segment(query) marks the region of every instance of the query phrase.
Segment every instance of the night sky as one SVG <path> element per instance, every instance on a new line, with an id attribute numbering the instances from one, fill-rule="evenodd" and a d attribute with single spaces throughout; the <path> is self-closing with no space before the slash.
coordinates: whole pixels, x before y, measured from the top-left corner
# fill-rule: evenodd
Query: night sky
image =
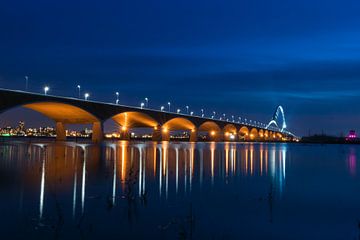
<path id="1" fill-rule="evenodd" d="M 298 135 L 323 132 L 338 135 L 352 129 L 360 130 L 360 0 L 325 1 L 313 0 L 292 1 L 286 0 L 249 0 L 243 1 L 209 0 L 153 1 L 149 0 L 91 1 L 13 1 L 0 2 L 0 88 L 25 89 L 24 75 L 28 75 L 31 91 L 40 92 L 46 83 L 51 87 L 51 94 L 76 96 L 78 83 L 91 94 L 93 100 L 115 101 L 115 91 L 120 91 L 120 102 L 124 104 L 137 105 L 147 96 L 150 100 L 150 106 L 159 108 L 170 100 L 175 108 L 184 108 L 188 104 L 192 110 L 199 112 L 202 107 L 208 112 L 216 111 L 265 122 L 269 121 L 277 105 L 284 105 L 289 129 Z M 24 118 L 18 109 L 2 115 L 1 124 L 10 122 L 15 118 Z"/>

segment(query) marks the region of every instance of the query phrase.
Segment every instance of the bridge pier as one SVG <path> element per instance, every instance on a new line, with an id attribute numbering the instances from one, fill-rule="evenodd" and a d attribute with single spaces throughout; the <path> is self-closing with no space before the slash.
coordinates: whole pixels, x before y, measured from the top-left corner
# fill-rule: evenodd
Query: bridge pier
<path id="1" fill-rule="evenodd" d="M 65 141 L 66 139 L 66 131 L 64 125 L 64 123 L 60 122 L 56 122 L 56 140 L 59 141 Z"/>
<path id="2" fill-rule="evenodd" d="M 232 133 L 227 132 L 223 133 L 223 141 L 237 141 L 238 139 L 238 135 L 236 133 Z"/>
<path id="3" fill-rule="evenodd" d="M 92 128 L 92 141 L 96 143 L 98 143 L 102 141 L 103 139 L 103 123 L 101 122 L 94 122 Z"/>
<path id="4" fill-rule="evenodd" d="M 152 141 L 161 141 L 162 139 L 161 126 L 158 126 L 154 127 L 154 128 L 152 136 Z"/>
<path id="5" fill-rule="evenodd" d="M 190 133 L 190 136 L 189 141 L 192 142 L 197 142 L 198 138 L 198 134 L 196 129 L 192 129 Z"/>
<path id="6" fill-rule="evenodd" d="M 155 127 L 152 135 L 152 140 L 155 141 L 170 141 L 170 134 L 168 130 L 163 128 L 159 125 Z"/>
<path id="7" fill-rule="evenodd" d="M 126 141 L 130 140 L 131 134 L 128 128 L 126 127 L 122 127 L 120 136 L 121 140 L 128 140 Z"/>
<path id="8" fill-rule="evenodd" d="M 212 131 L 207 135 L 209 136 L 209 140 L 213 142 L 220 142 L 224 141 L 224 133 L 220 131 L 218 132 L 214 131 Z"/>

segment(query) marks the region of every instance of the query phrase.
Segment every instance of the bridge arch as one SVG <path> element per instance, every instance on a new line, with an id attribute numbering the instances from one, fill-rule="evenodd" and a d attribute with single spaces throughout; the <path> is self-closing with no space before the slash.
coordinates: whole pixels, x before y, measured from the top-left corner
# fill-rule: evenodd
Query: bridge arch
<path id="1" fill-rule="evenodd" d="M 33 110 L 40 113 L 57 122 L 61 122 L 65 124 L 89 124 L 100 121 L 98 118 L 89 112 L 78 107 L 69 104 L 54 102 L 39 102 L 33 103 L 23 105 L 23 107 Z"/>
<path id="2" fill-rule="evenodd" d="M 137 128 L 146 128 L 150 128 L 155 131 L 159 125 L 159 123 L 152 117 L 145 113 L 133 111 L 128 111 L 130 112 L 122 112 L 117 114 L 110 118 L 116 123 L 122 127 L 119 129 L 120 135 L 120 137 L 125 140 L 125 139 L 129 140 L 130 138 L 130 129 Z"/>
<path id="3" fill-rule="evenodd" d="M 101 141 L 103 136 L 103 131 L 101 121 L 98 117 L 86 110 L 80 107 L 71 104 L 52 101 L 40 101 L 36 102 L 21 104 L 4 109 L 2 112 L 10 110 L 17 107 L 21 107 L 32 110 L 41 114 L 52 120 L 56 123 L 56 130 L 57 140 L 66 140 L 66 135 L 65 124 L 93 124 L 93 132 L 92 137 L 94 141 Z"/>
<path id="4" fill-rule="evenodd" d="M 216 123 L 213 121 L 206 121 L 199 126 L 198 131 L 199 132 L 206 132 L 208 135 L 209 140 L 216 141 L 220 140 L 222 136 L 221 137 L 222 133 L 220 126 Z"/>
<path id="5" fill-rule="evenodd" d="M 259 133 L 259 138 L 263 139 L 264 137 L 264 131 L 265 130 L 261 129 L 257 132 Z"/>
<path id="6" fill-rule="evenodd" d="M 162 139 L 167 141 L 170 140 L 170 136 L 171 132 L 178 131 L 186 131 L 190 133 L 190 141 L 196 141 L 197 139 L 197 130 L 195 124 L 189 120 L 185 118 L 181 117 L 176 117 L 171 119 L 164 123 L 161 127 L 162 135 Z"/>
<path id="7" fill-rule="evenodd" d="M 239 135 L 240 139 L 245 140 L 248 138 L 250 130 L 249 132 L 249 130 L 246 126 L 242 126 L 239 131 Z"/>
<path id="8" fill-rule="evenodd" d="M 256 140 L 258 138 L 259 134 L 257 129 L 256 128 L 252 128 L 249 135 L 251 141 L 252 140 Z"/>
<path id="9" fill-rule="evenodd" d="M 235 125 L 233 124 L 229 124 L 225 125 L 223 129 L 224 135 L 224 140 L 227 141 L 237 140 L 237 129 Z"/>

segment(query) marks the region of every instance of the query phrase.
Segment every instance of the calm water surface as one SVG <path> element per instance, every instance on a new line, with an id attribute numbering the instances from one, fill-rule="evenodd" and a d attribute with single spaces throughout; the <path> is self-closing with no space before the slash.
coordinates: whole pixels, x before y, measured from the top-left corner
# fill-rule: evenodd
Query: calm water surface
<path id="1" fill-rule="evenodd" d="M 0 143 L 0 239 L 96 239 L 100 238 L 115 239 L 261 239 L 355 239 L 359 238 L 360 204 L 359 160 L 360 147 L 349 145 L 332 145 L 270 144 L 196 143 L 146 143 L 110 142 L 100 146 L 91 144 L 13 141 Z"/>

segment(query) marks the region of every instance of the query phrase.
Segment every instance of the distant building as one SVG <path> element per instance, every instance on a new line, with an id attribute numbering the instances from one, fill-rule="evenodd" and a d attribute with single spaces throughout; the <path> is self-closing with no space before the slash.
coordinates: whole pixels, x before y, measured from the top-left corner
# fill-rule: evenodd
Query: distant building
<path id="1" fill-rule="evenodd" d="M 357 140 L 357 138 L 356 131 L 354 130 L 350 130 L 349 133 L 346 138 L 346 141 L 352 141 Z"/>

